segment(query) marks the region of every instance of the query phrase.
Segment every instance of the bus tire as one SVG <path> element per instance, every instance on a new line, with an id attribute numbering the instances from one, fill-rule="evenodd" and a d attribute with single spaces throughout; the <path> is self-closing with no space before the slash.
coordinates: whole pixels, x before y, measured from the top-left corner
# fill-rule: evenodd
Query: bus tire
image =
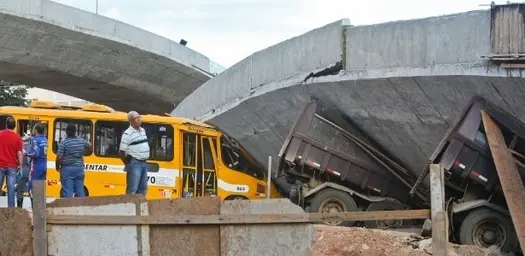
<path id="1" fill-rule="evenodd" d="M 486 248 L 490 247 L 492 245 L 497 245 L 502 252 L 513 252 L 518 249 L 519 242 L 510 217 L 507 217 L 502 214 L 487 208 L 479 208 L 468 213 L 467 215 L 461 224 L 459 231 L 459 239 L 461 244 L 474 245 Z"/>
<path id="2" fill-rule="evenodd" d="M 355 201 L 348 193 L 341 191 L 333 189 L 325 189 L 318 193 L 311 201 L 309 211 L 312 212 L 341 212 L 358 211 L 357 205 Z M 353 226 L 355 223 L 355 221 L 328 221 L 323 223 L 328 225 L 339 226 Z"/>
<path id="3" fill-rule="evenodd" d="M 243 196 L 237 195 L 230 195 L 232 196 L 228 196 L 225 200 L 247 200 L 247 198 Z"/>

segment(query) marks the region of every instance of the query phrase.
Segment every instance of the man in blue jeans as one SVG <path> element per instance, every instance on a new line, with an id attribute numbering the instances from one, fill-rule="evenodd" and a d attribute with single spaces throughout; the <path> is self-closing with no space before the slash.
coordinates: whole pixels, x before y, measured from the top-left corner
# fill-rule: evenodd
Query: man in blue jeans
<path id="1" fill-rule="evenodd" d="M 47 139 L 44 134 L 45 128 L 43 124 L 39 123 L 34 126 L 33 130 L 34 136 L 32 142 L 32 148 L 31 152 L 26 155 L 32 158 L 32 168 L 28 185 L 29 193 L 30 191 L 31 203 L 33 198 L 32 189 L 32 180 L 46 180 L 47 174 L 47 147 L 48 149 Z"/>
<path id="2" fill-rule="evenodd" d="M 128 112 L 128 120 L 130 124 L 129 128 L 122 134 L 120 145 L 120 155 L 121 159 L 125 165 L 124 171 L 126 172 L 126 182 L 127 180 L 126 194 L 138 194 L 147 195 L 147 164 L 146 160 L 149 158 L 150 150 L 147 136 L 145 131 L 141 126 L 141 116 L 135 111 Z"/>
<path id="3" fill-rule="evenodd" d="M 23 153 L 22 155 L 23 147 L 22 138 L 14 130 L 16 125 L 15 120 L 11 117 L 6 117 L 6 129 L 0 131 L 0 188 L 3 188 L 4 178 L 5 178 L 7 185 L 8 207 L 15 207 L 15 182 L 17 171 L 22 171 L 23 157 Z"/>
<path id="4" fill-rule="evenodd" d="M 70 123 L 66 128 L 66 138 L 60 142 L 57 152 L 56 166 L 56 170 L 60 172 L 60 180 L 62 185 L 61 194 L 61 198 L 81 197 L 85 197 L 84 184 L 85 173 L 84 172 L 84 161 L 83 156 L 86 149 L 92 151 L 91 144 L 84 139 L 76 135 L 76 126 Z"/>
<path id="5" fill-rule="evenodd" d="M 28 186 L 29 176 L 31 172 L 32 166 L 32 160 L 30 156 L 29 156 L 32 152 L 33 145 L 31 137 L 27 135 L 23 137 L 23 147 L 24 162 L 22 168 L 22 170 L 18 172 L 16 183 L 16 191 L 17 207 L 23 207 L 24 193 Z"/>

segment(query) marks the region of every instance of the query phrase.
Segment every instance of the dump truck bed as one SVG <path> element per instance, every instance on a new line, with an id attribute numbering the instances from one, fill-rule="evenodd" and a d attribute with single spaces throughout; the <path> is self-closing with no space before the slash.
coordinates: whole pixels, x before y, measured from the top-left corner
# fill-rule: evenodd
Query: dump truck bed
<path id="1" fill-rule="evenodd" d="M 449 196 L 457 196 L 463 193 L 469 186 L 473 186 L 477 187 L 478 196 L 488 198 L 494 193 L 499 199 L 503 199 L 503 195 L 484 129 L 481 116 L 481 110 L 485 111 L 501 128 L 506 144 L 512 152 L 515 159 L 522 178 L 525 177 L 525 165 L 523 164 L 525 151 L 525 125 L 519 120 L 495 105 L 479 97 L 475 97 L 463 109 L 453 125 L 449 129 L 444 137 L 430 157 L 429 163 L 440 163 L 444 165 L 447 190 Z M 422 176 L 427 175 L 428 165 L 426 170 L 422 172 Z M 418 181 L 422 180 L 421 176 Z"/>
<path id="2" fill-rule="evenodd" d="M 429 191 L 424 180 L 429 166 L 427 165 L 419 178 L 411 174 L 400 162 L 389 155 L 362 130 L 350 120 L 333 108 L 329 108 L 316 101 L 306 103 L 291 129 L 279 153 L 279 170 L 283 170 L 289 174 L 305 181 L 312 177 L 320 177 L 327 181 L 334 182 L 368 195 L 390 197 L 415 207 L 428 206 Z M 466 105 L 429 158 L 428 163 L 442 163 L 446 171 L 446 186 L 451 191 L 450 195 L 459 196 L 471 185 L 482 186 L 484 192 L 477 192 L 481 198 L 487 198 L 496 190 L 501 190 L 481 121 L 481 109 L 485 110 L 502 128 L 507 143 L 516 157 L 525 160 L 525 125 L 508 113 L 479 97 L 475 97 Z M 525 172 L 525 165 L 518 161 L 520 172 Z"/>
<path id="3" fill-rule="evenodd" d="M 354 125 L 332 109 L 326 108 L 314 101 L 305 105 L 284 143 L 279 154 L 279 169 L 284 169 L 290 174 L 307 179 L 315 175 L 323 175 L 326 180 L 340 184 L 369 195 L 376 196 L 391 197 L 406 203 L 409 199 L 409 192 L 417 178 L 408 173 L 408 171 L 377 148 L 381 148 Z M 419 199 L 424 201 L 424 195 L 419 193 Z"/>

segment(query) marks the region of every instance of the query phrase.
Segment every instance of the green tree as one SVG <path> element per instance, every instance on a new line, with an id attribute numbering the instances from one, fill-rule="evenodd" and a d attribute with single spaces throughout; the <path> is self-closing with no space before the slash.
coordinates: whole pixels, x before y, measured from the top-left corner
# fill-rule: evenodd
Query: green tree
<path id="1" fill-rule="evenodd" d="M 1 80 L 0 81 L 0 106 L 28 106 L 28 101 L 26 100 L 27 92 L 28 87 L 27 86 L 15 84 Z"/>

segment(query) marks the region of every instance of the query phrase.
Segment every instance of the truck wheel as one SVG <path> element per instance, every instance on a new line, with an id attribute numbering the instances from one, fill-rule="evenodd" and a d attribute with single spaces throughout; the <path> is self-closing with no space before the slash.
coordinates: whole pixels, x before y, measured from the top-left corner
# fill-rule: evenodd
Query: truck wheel
<path id="1" fill-rule="evenodd" d="M 320 212 L 324 213 L 331 212 L 340 212 L 357 211 L 358 209 L 356 203 L 352 197 L 348 193 L 333 189 L 325 189 L 316 195 L 311 202 L 310 207 L 310 212 Z M 351 226 L 355 224 L 355 221 L 328 221 L 323 223 L 328 225 L 341 226 Z"/>
<path id="2" fill-rule="evenodd" d="M 378 211 L 399 210 L 404 210 L 407 208 L 402 203 L 395 199 L 387 199 L 383 201 L 371 203 L 367 209 L 367 211 Z M 378 229 L 382 229 L 399 228 L 403 226 L 403 220 L 376 220 L 374 221 L 366 221 L 364 225 L 368 228 Z"/>
<path id="3" fill-rule="evenodd" d="M 502 252 L 513 252 L 518 246 L 518 240 L 511 219 L 493 210 L 482 208 L 470 212 L 463 221 L 459 230 L 459 236 L 461 244 L 465 244 L 474 245 L 487 248 L 495 244 Z"/>

